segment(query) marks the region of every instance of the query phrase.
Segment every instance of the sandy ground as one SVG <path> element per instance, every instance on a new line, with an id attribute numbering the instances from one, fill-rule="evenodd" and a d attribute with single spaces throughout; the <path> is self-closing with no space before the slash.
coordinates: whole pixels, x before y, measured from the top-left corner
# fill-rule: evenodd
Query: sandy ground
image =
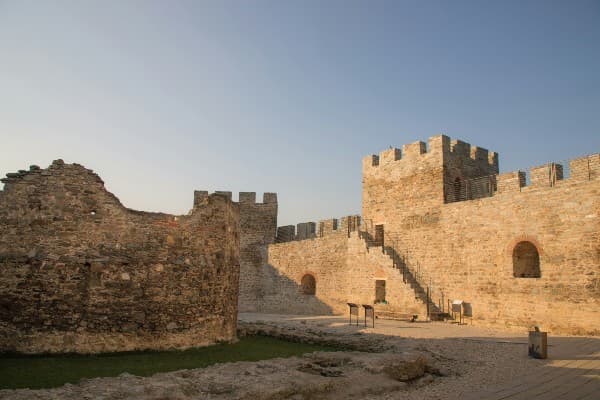
<path id="1" fill-rule="evenodd" d="M 469 325 L 461 325 L 439 322 L 428 323 L 376 320 L 375 328 L 365 328 L 361 320 L 359 326 L 349 324 L 347 318 L 332 316 L 292 316 L 253 314 L 242 314 L 239 320 L 246 324 L 273 326 L 306 332 L 314 331 L 321 332 L 324 337 L 335 337 L 344 342 L 349 340 L 343 338 L 348 335 L 362 338 L 365 343 L 381 342 L 398 351 L 416 351 L 422 353 L 444 373 L 445 377 L 437 377 L 428 385 L 421 386 L 407 391 L 384 394 L 377 398 L 392 399 L 461 399 L 470 393 L 513 380 L 525 374 L 531 369 L 540 366 L 543 362 L 539 360 L 531 359 L 527 356 L 527 333 L 503 332 L 487 328 L 476 328 Z"/>
<path id="2" fill-rule="evenodd" d="M 376 320 L 374 328 L 364 326 L 364 319 L 359 321 L 359 326 L 349 324 L 348 317 L 330 316 L 290 316 L 246 313 L 239 316 L 241 324 L 248 323 L 254 326 L 260 325 L 284 327 L 301 332 L 314 331 L 321 332 L 322 337 L 344 337 L 350 335 L 370 337 L 370 341 L 380 338 L 388 345 L 422 353 L 446 373 L 444 377 L 437 377 L 429 384 L 402 392 L 386 394 L 376 398 L 389 399 L 560 399 L 600 399 L 600 337 L 548 336 L 548 360 L 530 359 L 527 349 L 528 330 L 505 330 L 442 322 L 411 322 L 383 320 Z"/>
<path id="3" fill-rule="evenodd" d="M 60 388 L 44 390 L 0 390 L 0 399 L 138 399 L 142 400 L 229 399 L 275 400 L 280 399 L 471 399 L 586 398 L 597 394 L 600 383 L 596 362 L 600 365 L 600 340 L 596 338 L 568 337 L 551 337 L 549 341 L 549 360 L 530 359 L 527 354 L 527 332 L 505 331 L 439 322 L 423 323 L 377 320 L 375 328 L 350 325 L 345 317 L 329 316 L 294 316 L 255 314 L 240 314 L 239 334 L 264 334 L 298 341 L 336 345 L 344 350 L 336 353 L 314 353 L 294 358 L 222 364 L 203 369 L 187 370 L 159 374 L 146 378 L 123 374 L 119 377 L 84 380 L 77 385 L 66 385 Z"/>

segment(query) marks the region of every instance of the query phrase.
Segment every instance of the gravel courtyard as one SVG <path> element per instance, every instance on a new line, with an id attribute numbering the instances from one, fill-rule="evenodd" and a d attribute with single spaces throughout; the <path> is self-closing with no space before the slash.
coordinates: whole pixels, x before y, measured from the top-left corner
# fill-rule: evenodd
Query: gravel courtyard
<path id="1" fill-rule="evenodd" d="M 301 316 L 254 314 L 239 314 L 239 335 L 260 334 L 301 342 L 334 345 L 341 351 L 311 353 L 304 356 L 255 362 L 239 362 L 214 365 L 208 368 L 161 373 L 145 378 L 124 374 L 114 378 L 98 378 L 85 380 L 76 385 L 68 384 L 60 388 L 40 390 L 0 390 L 0 399 L 250 399 L 466 399 L 592 399 L 600 389 L 600 338 L 549 336 L 548 360 L 531 359 L 527 355 L 527 331 L 508 331 L 438 322 L 410 322 L 377 320 L 375 328 L 349 325 L 347 318 L 339 316 Z"/>

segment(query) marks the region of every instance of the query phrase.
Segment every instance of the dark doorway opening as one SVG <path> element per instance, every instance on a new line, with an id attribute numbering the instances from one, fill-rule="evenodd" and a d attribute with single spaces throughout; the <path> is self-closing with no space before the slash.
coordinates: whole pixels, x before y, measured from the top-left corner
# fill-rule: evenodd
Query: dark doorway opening
<path id="1" fill-rule="evenodd" d="M 385 303 L 386 301 L 386 281 L 384 280 L 376 280 L 375 283 L 375 303 Z"/>
<path id="2" fill-rule="evenodd" d="M 513 276 L 521 278 L 540 278 L 541 276 L 539 253 L 535 245 L 528 241 L 523 241 L 518 243 L 513 250 Z"/>

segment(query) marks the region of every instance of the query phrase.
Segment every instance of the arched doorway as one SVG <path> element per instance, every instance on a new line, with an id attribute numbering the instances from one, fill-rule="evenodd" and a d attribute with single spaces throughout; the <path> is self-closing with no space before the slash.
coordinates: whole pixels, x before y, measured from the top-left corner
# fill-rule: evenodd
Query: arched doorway
<path id="1" fill-rule="evenodd" d="M 513 253 L 513 276 L 520 278 L 540 278 L 541 276 L 539 253 L 535 245 L 528 241 L 521 241 L 514 246 Z"/>
<path id="2" fill-rule="evenodd" d="M 301 289 L 300 287 L 301 293 L 302 293 L 306 295 L 315 295 L 316 293 L 316 281 L 313 275 L 310 274 L 306 274 L 302 277 L 301 282 Z"/>

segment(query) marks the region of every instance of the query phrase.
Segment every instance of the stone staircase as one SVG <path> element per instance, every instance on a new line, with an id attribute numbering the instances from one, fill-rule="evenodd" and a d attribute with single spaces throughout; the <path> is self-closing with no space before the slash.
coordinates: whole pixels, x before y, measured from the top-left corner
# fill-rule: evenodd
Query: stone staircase
<path id="1" fill-rule="evenodd" d="M 369 264 L 375 266 L 379 269 L 379 273 L 383 273 L 387 279 L 386 291 L 390 295 L 385 297 L 389 304 L 375 303 L 375 311 L 378 316 L 382 318 L 397 319 L 412 319 L 412 315 L 418 315 L 420 320 L 426 319 L 427 311 L 427 304 L 421 297 L 417 295 L 416 289 L 407 282 L 401 269 L 397 268 L 393 259 L 389 254 L 385 253 L 381 250 L 381 246 L 377 247 L 372 247 L 363 237 L 357 236 L 353 236 L 354 240 L 360 241 L 361 246 Z"/>
<path id="2" fill-rule="evenodd" d="M 397 271 L 406 287 L 410 289 L 416 301 L 421 305 L 424 310 L 422 314 L 433 320 L 449 318 L 450 316 L 441 309 L 435 302 L 428 293 L 428 285 L 419 278 L 419 270 L 411 265 L 405 257 L 401 256 L 393 246 L 385 245 L 374 239 L 368 232 L 361 231 L 358 236 L 364 243 L 368 252 L 370 257 L 380 265 L 385 265 Z"/>

